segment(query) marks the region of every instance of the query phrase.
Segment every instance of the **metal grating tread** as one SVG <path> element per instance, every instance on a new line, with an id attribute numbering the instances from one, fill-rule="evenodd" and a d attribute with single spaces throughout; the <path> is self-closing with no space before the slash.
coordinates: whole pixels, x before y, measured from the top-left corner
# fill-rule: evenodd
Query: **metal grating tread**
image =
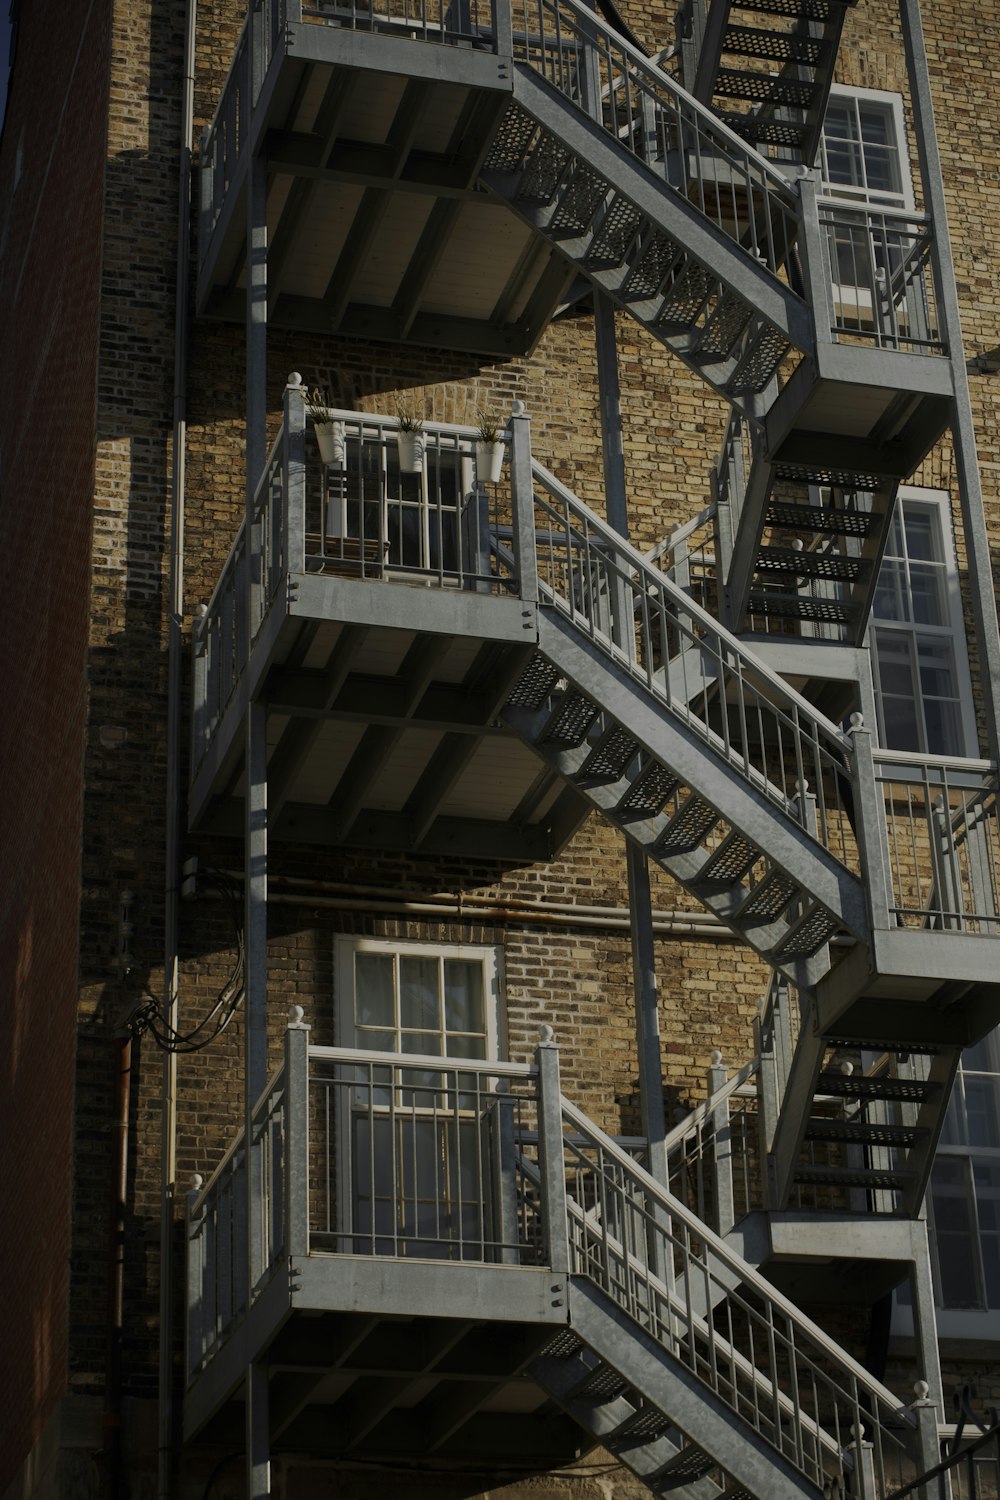
<path id="1" fill-rule="evenodd" d="M 823 40 L 790 32 L 736 25 L 729 25 L 726 30 L 722 49 L 731 54 L 783 62 L 795 62 L 817 67 L 823 60 L 826 49 Z"/>
<path id="2" fill-rule="evenodd" d="M 595 747 L 577 774 L 577 780 L 601 779 L 614 782 L 620 779 L 638 750 L 638 743 L 623 726 L 615 723 Z"/>
<path id="3" fill-rule="evenodd" d="M 654 1484 L 661 1490 L 675 1489 L 696 1481 L 704 1477 L 717 1467 L 716 1461 L 702 1450 L 695 1447 L 687 1447 L 676 1456 L 651 1473 L 643 1476 L 644 1482 L 648 1484 Z M 662 1483 L 666 1479 L 672 1482 L 668 1485 Z"/>
<path id="4" fill-rule="evenodd" d="M 750 921 L 772 921 L 781 916 L 788 906 L 800 893 L 798 885 L 787 875 L 773 870 L 755 887 L 736 914 L 735 921 L 740 924 Z"/>
<path id="5" fill-rule="evenodd" d="M 856 1099 L 874 1099 L 922 1102 L 933 1097 L 940 1092 L 940 1084 L 921 1080 L 878 1077 L 874 1078 L 863 1075 L 845 1074 L 824 1071 L 820 1073 L 816 1086 L 816 1093 Z"/>
<path id="6" fill-rule="evenodd" d="M 818 86 L 814 81 L 789 79 L 776 75 L 742 69 L 720 67 L 717 72 L 713 92 L 722 98 L 737 98 L 762 103 L 808 109 L 818 93 Z"/>
<path id="7" fill-rule="evenodd" d="M 559 678 L 558 670 L 540 656 L 534 656 L 515 685 L 507 700 L 508 706 L 538 709 L 546 702 Z"/>
<path id="8" fill-rule="evenodd" d="M 824 908 L 816 905 L 791 931 L 777 946 L 773 956 L 785 960 L 795 957 L 812 957 L 841 928 L 841 922 Z"/>
<path id="9" fill-rule="evenodd" d="M 600 707 L 584 693 L 571 689 L 562 700 L 544 727 L 539 737 L 541 742 L 554 742 L 576 748 L 581 744 L 601 712 Z"/>
<path id="10" fill-rule="evenodd" d="M 877 518 L 872 512 L 847 511 L 830 507 L 818 507 L 772 499 L 767 509 L 766 522 L 770 526 L 813 533 L 831 534 L 864 538 L 871 532 Z"/>
<path id="11" fill-rule="evenodd" d="M 885 1169 L 862 1169 L 810 1166 L 795 1169 L 793 1176 L 796 1183 L 804 1184 L 870 1188 L 906 1188 L 913 1179 L 913 1174 Z"/>
<path id="12" fill-rule="evenodd" d="M 573 166 L 568 183 L 564 185 L 558 207 L 549 225 L 549 231 L 554 234 L 580 235 L 589 227 L 610 190 L 610 186 L 605 179 L 577 160 Z"/>
<path id="13" fill-rule="evenodd" d="M 666 829 L 656 841 L 653 852 L 657 855 L 688 852 L 698 847 L 707 833 L 718 823 L 721 815 L 712 805 L 694 793 L 670 821 Z"/>
<path id="14" fill-rule="evenodd" d="M 730 884 L 742 880 L 760 857 L 760 849 L 743 834 L 734 830 L 717 847 L 698 874 L 697 883 L 718 881 Z"/>
<path id="15" fill-rule="evenodd" d="M 799 148 L 803 145 L 806 133 L 806 127 L 764 118 L 751 113 L 723 112 L 719 116 L 730 129 L 752 143 L 761 143 Z"/>
<path id="16" fill-rule="evenodd" d="M 693 352 L 700 356 L 727 357 L 749 325 L 752 315 L 751 307 L 737 294 L 727 291 L 717 302 L 698 340 Z"/>
<path id="17" fill-rule="evenodd" d="M 601 1401 L 610 1401 L 630 1391 L 629 1383 L 619 1372 L 609 1365 L 601 1363 L 579 1386 L 573 1394 L 583 1397 L 589 1397 Z"/>
<path id="18" fill-rule="evenodd" d="M 688 259 L 672 280 L 655 321 L 657 327 L 690 328 L 704 307 L 717 284 L 713 275 L 696 261 Z"/>
<path id="19" fill-rule="evenodd" d="M 791 574 L 805 577 L 854 582 L 861 576 L 864 569 L 864 560 L 835 553 L 809 551 L 786 547 L 761 547 L 757 559 L 757 568 L 760 573 Z"/>
<path id="20" fill-rule="evenodd" d="M 841 601 L 774 593 L 751 592 L 746 609 L 746 614 L 757 614 L 780 618 L 793 618 L 826 623 L 849 624 L 855 612 L 855 607 Z"/>
<path id="21" fill-rule="evenodd" d="M 604 1445 L 611 1451 L 616 1453 L 621 1449 L 631 1444 L 640 1442 L 648 1443 L 673 1428 L 673 1423 L 665 1414 L 655 1407 L 642 1405 L 626 1419 L 615 1431 L 612 1437 L 604 1440 Z"/>
<path id="22" fill-rule="evenodd" d="M 854 491 L 870 492 L 878 489 L 886 483 L 885 477 L 866 471 L 783 462 L 778 462 L 774 471 L 776 479 L 820 485 L 834 486 Z"/>
<path id="23" fill-rule="evenodd" d="M 484 163 L 484 169 L 511 172 L 516 170 L 522 163 L 538 127 L 535 121 L 515 104 L 511 104 L 499 124 Z"/>
<path id="24" fill-rule="evenodd" d="M 910 1147 L 929 1137 L 929 1130 L 923 1127 L 843 1121 L 812 1119 L 807 1124 L 804 1137 L 808 1140 L 851 1143 L 875 1146 L 896 1147 Z"/>
<path id="25" fill-rule="evenodd" d="M 877 1038 L 861 1038 L 828 1034 L 825 1039 L 826 1046 L 830 1048 L 863 1050 L 888 1053 L 903 1056 L 911 1054 L 934 1056 L 938 1055 L 944 1050 L 945 1044 L 907 1041 L 903 1044 L 898 1037 L 888 1040 Z"/>
<path id="26" fill-rule="evenodd" d="M 617 810 L 619 815 L 649 817 L 661 812 L 667 800 L 679 785 L 679 780 L 668 768 L 657 762 L 652 762 L 637 776 L 629 790 L 618 804 Z"/>
<path id="27" fill-rule="evenodd" d="M 563 1358 L 568 1358 L 579 1352 L 583 1347 L 582 1340 L 574 1333 L 568 1330 L 562 1330 L 539 1351 L 540 1357 Z"/>
<path id="28" fill-rule="evenodd" d="M 655 296 L 673 268 L 682 265 L 686 258 L 685 252 L 667 235 L 654 231 L 643 239 L 632 267 L 622 286 L 621 295 L 625 298 L 649 298 Z"/>
<path id="29" fill-rule="evenodd" d="M 629 200 L 616 195 L 588 249 L 584 262 L 587 266 L 617 266 L 623 263 L 645 217 Z"/>
<path id="30" fill-rule="evenodd" d="M 529 203 L 546 204 L 554 198 L 571 156 L 570 150 L 553 136 L 544 134 L 528 160 L 524 175 L 518 189 L 518 198 Z"/>
<path id="31" fill-rule="evenodd" d="M 769 323 L 761 323 L 726 384 L 727 393 L 734 396 L 761 392 L 767 386 L 791 348 L 791 344 L 777 327 Z"/>
<path id="32" fill-rule="evenodd" d="M 805 20 L 828 21 L 838 12 L 855 3 L 855 0 L 732 0 L 731 9 L 752 11 L 757 13 L 788 17 Z"/>

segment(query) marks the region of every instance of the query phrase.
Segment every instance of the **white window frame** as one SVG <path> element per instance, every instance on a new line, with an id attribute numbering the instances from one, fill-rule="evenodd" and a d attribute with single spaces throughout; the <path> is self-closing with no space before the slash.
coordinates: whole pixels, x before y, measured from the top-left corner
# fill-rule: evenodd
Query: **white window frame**
<path id="1" fill-rule="evenodd" d="M 894 92 L 836 85 L 831 88 L 829 102 L 877 106 L 889 118 L 899 171 L 900 185 L 898 190 L 888 191 L 831 182 L 826 174 L 827 163 L 825 133 L 821 139 L 820 166 L 820 192 L 822 197 L 844 203 L 898 208 L 912 212 L 915 208 L 912 168 L 906 131 L 902 95 Z"/>
<path id="2" fill-rule="evenodd" d="M 870 629 L 871 661 L 876 700 L 879 741 L 883 748 L 900 748 L 886 745 L 876 641 L 876 630 L 904 637 L 911 642 L 912 659 L 919 661 L 918 639 L 922 637 L 948 643 L 952 654 L 955 692 L 959 706 L 961 746 L 949 750 L 929 749 L 925 744 L 913 753 L 946 755 L 953 758 L 975 757 L 979 750 L 971 676 L 949 496 L 944 492 L 916 486 L 900 486 L 896 505 L 923 508 L 933 516 L 935 533 L 940 548 L 944 585 L 944 602 L 949 623 L 938 626 L 878 619 L 873 612 Z M 921 706 L 920 719 L 922 736 L 926 741 L 926 726 Z"/>
<path id="3" fill-rule="evenodd" d="M 364 1047 L 357 1030 L 355 1004 L 355 956 L 360 953 L 373 953 L 400 957 L 410 955 L 481 963 L 482 967 L 485 1034 L 485 1059 L 453 1057 L 454 1062 L 467 1062 L 471 1068 L 482 1067 L 483 1062 L 498 1060 L 505 1045 L 502 1010 L 502 950 L 496 946 L 457 944 L 339 935 L 335 940 L 334 969 L 335 980 L 334 1033 L 338 1045 L 349 1049 L 378 1051 Z M 337 1149 L 335 1165 L 335 1219 L 339 1243 L 347 1242 L 351 1221 L 353 1154 L 352 1089 L 339 1088 L 336 1107 L 337 1140 L 348 1149 Z M 415 1071 L 419 1072 L 418 1057 L 431 1055 L 448 1058 L 448 1052 L 433 1053 L 414 1053 Z M 427 1122 L 440 1129 L 442 1114 L 435 1110 Z M 401 1033 L 396 1005 L 395 1028 L 398 1045 Z M 441 1032 L 445 1044 L 447 1037 L 442 1023 Z"/>

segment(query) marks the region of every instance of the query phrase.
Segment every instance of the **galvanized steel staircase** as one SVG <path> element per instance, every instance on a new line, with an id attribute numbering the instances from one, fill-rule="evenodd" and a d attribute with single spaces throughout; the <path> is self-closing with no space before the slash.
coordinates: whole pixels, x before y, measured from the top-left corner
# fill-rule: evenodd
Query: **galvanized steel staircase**
<path id="1" fill-rule="evenodd" d="M 830 968 L 829 940 L 840 935 L 864 942 L 868 932 L 867 906 L 850 819 L 850 749 L 842 734 L 542 468 L 534 464 L 536 527 L 545 544 L 538 558 L 540 598 L 552 607 L 539 612 L 539 650 L 509 696 L 501 717 L 551 767 L 755 950 L 800 985 L 815 985 Z M 699 655 L 709 665 L 690 681 L 687 663 Z"/>
<path id="2" fill-rule="evenodd" d="M 792 627 L 860 646 L 869 623 L 882 555 L 890 532 L 899 480 L 891 474 L 851 466 L 851 443 L 845 440 L 841 466 L 770 460 L 760 439 L 738 413 L 733 414 L 717 469 L 717 493 L 728 508 L 733 534 L 724 578 L 728 625 L 736 631 L 767 630 L 773 620 L 793 622 Z"/>
<path id="3" fill-rule="evenodd" d="M 711 0 L 692 91 L 738 133 L 758 147 L 773 148 L 770 153 L 811 165 L 815 160 L 844 21 L 855 0 Z"/>
<path id="4" fill-rule="evenodd" d="M 514 96 L 485 161 L 482 181 L 619 303 L 727 399 L 740 403 L 766 390 L 790 349 L 809 350 L 814 336 L 806 301 L 786 280 L 799 230 L 799 195 L 781 173 L 577 0 L 543 0 L 538 16 L 539 34 L 515 39 Z"/>
<path id="5" fill-rule="evenodd" d="M 568 1327 L 545 1348 L 528 1371 L 559 1405 L 657 1495 L 680 1490 L 692 1500 L 795 1500 L 853 1489 L 854 1433 L 864 1430 L 871 1456 L 868 1493 L 883 1497 L 918 1460 L 913 1418 L 898 1401 L 674 1197 L 563 1097 L 561 1152 L 547 1136 L 548 1162 L 542 1161 L 550 1250 L 560 1266 L 566 1245 Z M 565 1194 L 566 1240 L 562 1240 L 560 1194 Z"/>

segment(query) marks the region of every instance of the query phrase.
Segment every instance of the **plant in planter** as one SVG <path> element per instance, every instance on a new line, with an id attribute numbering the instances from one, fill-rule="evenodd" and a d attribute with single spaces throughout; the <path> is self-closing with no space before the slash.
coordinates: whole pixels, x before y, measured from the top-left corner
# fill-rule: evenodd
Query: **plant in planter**
<path id="1" fill-rule="evenodd" d="M 336 417 L 334 409 L 322 403 L 309 403 L 308 414 L 312 421 L 322 462 L 326 465 L 334 465 L 342 469 L 346 466 L 346 430 L 344 422 Z"/>
<path id="2" fill-rule="evenodd" d="M 502 438 L 503 426 L 499 418 L 488 408 L 480 408 L 477 414 L 478 422 L 477 436 L 475 442 L 476 472 L 478 483 L 497 483 L 500 477 L 505 454 L 505 445 Z"/>
<path id="3" fill-rule="evenodd" d="M 397 403 L 397 440 L 400 471 L 404 473 L 421 473 L 423 466 L 425 445 L 426 441 L 423 430 L 423 418 L 417 415 L 410 409 Z"/>

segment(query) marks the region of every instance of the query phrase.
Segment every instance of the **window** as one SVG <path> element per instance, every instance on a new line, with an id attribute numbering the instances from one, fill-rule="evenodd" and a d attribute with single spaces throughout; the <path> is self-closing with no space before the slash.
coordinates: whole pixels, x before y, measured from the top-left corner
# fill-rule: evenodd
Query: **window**
<path id="1" fill-rule="evenodd" d="M 935 1278 L 938 1304 L 945 1310 L 1000 1310 L 1000 1037 L 994 1033 L 963 1054 L 933 1170 L 930 1193 Z"/>
<path id="2" fill-rule="evenodd" d="M 976 753 L 976 731 L 952 532 L 946 497 L 931 491 L 904 488 L 900 493 L 879 577 L 873 609 L 872 645 L 881 744 L 889 748 L 934 754 L 963 756 Z"/>
<path id="3" fill-rule="evenodd" d="M 834 88 L 828 104 L 821 141 L 820 168 L 823 186 L 828 196 L 876 205 L 913 208 L 911 172 L 906 154 L 901 98 L 898 94 Z"/>
<path id="4" fill-rule="evenodd" d="M 360 1253 L 426 1258 L 487 1260 L 500 1257 L 511 1239 L 510 1170 L 500 1170 L 501 1154 L 511 1126 L 511 1098 L 477 1062 L 486 1063 L 498 1056 L 498 950 L 343 938 L 338 943 L 339 1035 L 344 1044 L 376 1055 L 351 1067 L 348 1086 L 339 1089 L 337 1121 L 337 1237 L 339 1246 Z M 424 1063 L 377 1062 L 377 1054 L 404 1054 Z M 430 1066 L 431 1058 L 454 1059 L 453 1066 Z"/>

